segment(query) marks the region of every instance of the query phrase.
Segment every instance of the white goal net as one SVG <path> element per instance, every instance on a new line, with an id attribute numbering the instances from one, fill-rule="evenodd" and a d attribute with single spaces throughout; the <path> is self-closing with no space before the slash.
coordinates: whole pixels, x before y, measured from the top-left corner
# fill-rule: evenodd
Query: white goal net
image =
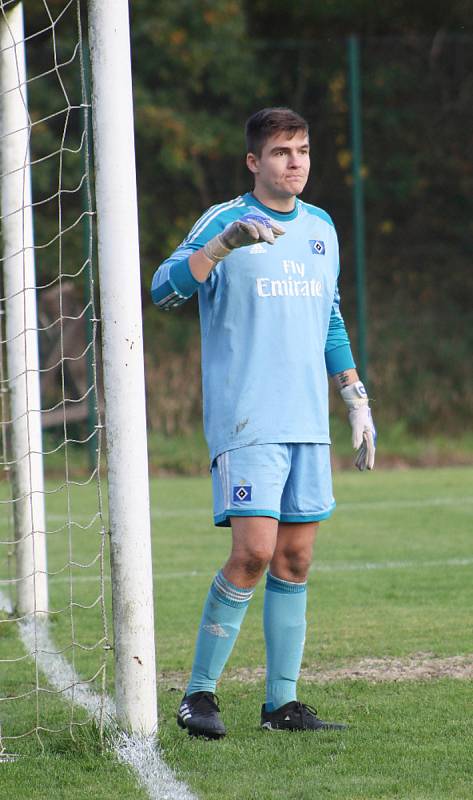
<path id="1" fill-rule="evenodd" d="M 0 759 L 8 759 L 38 746 L 56 733 L 78 735 L 81 726 L 94 724 L 100 737 L 106 718 L 114 713 L 113 703 L 106 699 L 109 640 L 106 597 L 108 592 L 108 538 L 102 487 L 102 410 L 94 261 L 94 216 L 91 185 L 90 99 L 84 10 L 78 1 L 26 3 L 25 21 L 21 5 L 11 0 L 0 0 L 0 126 L 1 182 L 0 329 L 1 470 L 0 491 Z"/>
<path id="2" fill-rule="evenodd" d="M 33 3 L 0 0 L 0 685 L 0 764 L 42 750 L 58 752 L 71 739 L 107 746 L 136 771 L 150 798 L 193 798 L 162 761 L 156 745 L 157 711 L 154 619 L 137 210 L 128 0 L 37 0 Z M 89 35 L 93 93 L 89 89 L 87 31 Z M 92 166 L 91 116 L 94 124 L 94 162 Z"/>

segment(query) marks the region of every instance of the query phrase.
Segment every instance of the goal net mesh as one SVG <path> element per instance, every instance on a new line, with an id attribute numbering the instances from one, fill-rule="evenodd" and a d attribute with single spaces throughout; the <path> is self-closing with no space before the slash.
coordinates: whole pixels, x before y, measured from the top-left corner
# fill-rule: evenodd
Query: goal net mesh
<path id="1" fill-rule="evenodd" d="M 108 659 L 109 642 L 106 601 L 109 580 L 107 522 L 101 483 L 102 453 L 102 395 L 98 340 L 99 324 L 94 282 L 94 211 L 91 187 L 91 149 L 88 65 L 84 3 L 77 0 L 42 0 L 25 4 L 23 37 L 20 42 L 15 24 L 19 6 L 12 0 L 0 0 L 2 74 L 6 74 L 5 64 L 16 67 L 16 86 L 0 82 L 0 109 L 1 181 L 6 185 L 15 175 L 26 188 L 31 177 L 31 201 L 25 188 L 17 207 L 9 207 L 2 193 L 0 256 L 0 396 L 1 408 L 0 497 L 0 761 L 45 745 L 53 735 L 77 737 L 84 726 L 93 726 L 101 737 L 104 723 L 113 710 L 105 692 L 109 676 Z M 36 488 L 25 493 L 18 478 L 20 467 L 38 457 L 37 443 L 29 438 L 27 453 L 15 452 L 15 425 L 23 425 L 29 437 L 29 416 L 38 412 L 28 388 L 32 368 L 27 358 L 32 335 L 37 341 L 40 361 L 34 370 L 41 389 L 40 447 L 44 472 L 40 501 L 45 509 L 45 531 L 36 531 L 34 522 L 27 533 L 18 530 L 19 506 L 38 501 Z M 19 166 L 7 158 L 9 141 L 23 132 L 8 129 L 6 108 L 13 94 L 20 98 L 26 118 L 26 145 Z M 46 573 L 48 607 L 25 610 L 18 601 L 20 584 L 28 579 L 34 586 Z M 28 576 L 18 572 L 18 547 L 32 538 L 33 567 Z M 25 349 L 24 375 L 12 374 L 12 338 Z M 24 307 L 24 331 L 10 335 L 8 321 L 13 305 Z M 12 402 L 12 384 L 22 378 L 25 390 L 24 409 L 19 415 Z M 24 271 L 22 290 L 11 292 L 6 274 L 14 258 L 15 270 Z M 15 254 L 7 249 L 8 229 L 13 221 L 24 235 Z M 36 300 L 37 322 L 32 332 L 26 304 L 33 290 Z M 46 565 L 35 562 L 38 532 L 46 541 Z M 33 255 L 35 275 L 34 287 L 29 281 L 26 265 Z M 28 241 L 26 221 L 32 215 L 34 238 Z"/>

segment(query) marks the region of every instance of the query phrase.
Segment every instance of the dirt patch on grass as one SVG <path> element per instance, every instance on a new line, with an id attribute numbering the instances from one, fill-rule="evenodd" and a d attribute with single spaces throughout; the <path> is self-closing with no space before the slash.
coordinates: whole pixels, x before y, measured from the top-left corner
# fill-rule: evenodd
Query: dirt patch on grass
<path id="1" fill-rule="evenodd" d="M 366 680 L 370 682 L 391 681 L 422 680 L 436 679 L 444 677 L 463 679 L 473 679 L 473 654 L 461 656 L 454 656 L 442 658 L 426 653 L 419 653 L 407 658 L 393 658 L 365 659 L 347 666 L 321 670 L 303 669 L 301 675 L 305 680 L 317 682 L 332 682 L 336 680 Z"/>
<path id="2" fill-rule="evenodd" d="M 321 683 L 330 683 L 342 680 L 364 680 L 373 683 L 387 681 L 431 680 L 445 677 L 466 680 L 473 680 L 473 654 L 445 657 L 438 657 L 431 653 L 418 653 L 406 658 L 389 658 L 365 659 L 342 666 L 335 666 L 318 669 L 305 667 L 301 671 L 301 679 L 308 682 Z M 230 669 L 225 672 L 225 681 L 255 682 L 265 679 L 265 667 L 258 667 L 251 669 Z M 185 688 L 188 675 L 182 672 L 166 672 L 159 675 L 162 686 L 181 690 Z"/>

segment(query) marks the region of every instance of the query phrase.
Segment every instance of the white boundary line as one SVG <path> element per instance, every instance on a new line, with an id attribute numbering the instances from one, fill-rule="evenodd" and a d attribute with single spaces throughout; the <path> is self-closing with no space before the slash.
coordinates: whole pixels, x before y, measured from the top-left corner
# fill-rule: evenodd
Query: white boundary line
<path id="1" fill-rule="evenodd" d="M 197 800 L 197 796 L 192 793 L 185 783 L 177 779 L 173 772 L 165 763 L 158 752 L 155 737 L 151 736 L 141 736 L 137 734 L 131 735 L 121 732 L 115 740 L 114 749 L 119 760 L 134 770 L 138 775 L 141 783 L 147 791 L 151 800 Z"/>
<path id="2" fill-rule="evenodd" d="M 402 500 L 358 501 L 337 503 L 336 512 L 351 512 L 355 510 L 376 510 L 401 509 L 450 506 L 468 506 L 473 504 L 473 496 L 460 496 L 458 497 L 445 497 L 427 498 L 415 500 Z M 211 507 L 209 499 L 209 506 L 205 507 L 170 509 L 151 509 L 151 515 L 153 519 L 186 516 L 207 516 L 212 519 Z M 50 522 L 65 522 L 65 514 L 50 513 L 46 516 Z M 91 514 L 74 514 L 74 521 L 87 521 L 91 520 Z M 0 527 L 2 527 L 3 520 L 0 520 Z"/>
<path id="3" fill-rule="evenodd" d="M 309 572 L 322 573 L 335 573 L 371 571 L 395 569 L 419 569 L 443 567 L 448 567 L 452 568 L 469 566 L 473 565 L 473 557 L 451 557 L 453 558 L 420 561 L 406 560 L 379 562 L 337 562 L 328 563 L 320 562 L 312 565 Z M 214 572 L 204 572 L 194 570 L 188 571 L 161 573 L 154 573 L 154 582 L 184 578 L 206 578 L 213 577 Z M 75 583 L 93 583 L 99 580 L 99 575 L 79 575 L 73 578 Z M 69 583 L 69 576 L 52 576 L 48 579 L 51 584 Z M 0 586 L 8 585 L 9 581 L 0 579 Z M 110 581 L 109 576 L 105 576 L 105 581 Z"/>
<path id="4" fill-rule="evenodd" d="M 147 791 L 151 800 L 197 800 L 186 785 L 177 779 L 172 771 L 162 759 L 154 736 L 130 735 L 121 731 L 113 737 L 113 748 L 120 762 L 126 764 L 137 773 L 138 780 Z M 29 653 L 37 652 L 38 665 L 52 686 L 92 714 L 97 713 L 101 704 L 101 699 L 86 683 L 82 683 L 68 661 L 60 654 L 56 653 L 45 623 L 30 621 L 19 623 L 21 641 Z M 456 567 L 473 565 L 473 558 L 451 558 L 443 560 L 421 561 L 399 561 L 327 564 L 321 563 L 312 566 L 311 572 L 342 572 L 396 569 L 428 568 L 441 566 Z M 338 511 L 352 511 L 358 509 L 374 510 L 461 505 L 473 504 L 473 497 L 449 498 L 445 497 L 413 501 L 385 501 L 342 503 L 337 506 Z M 152 511 L 152 518 L 180 516 L 211 515 L 208 508 Z M 208 577 L 210 573 L 192 571 L 157 574 L 154 580 L 199 577 Z M 114 701 L 105 697 L 105 714 L 113 720 L 116 712 Z M 12 613 L 10 600 L 0 592 L 0 609 Z M 98 576 L 81 576 L 74 579 L 82 582 L 96 581 Z M 51 513 L 47 518 L 52 521 L 62 521 L 63 516 Z M 69 578 L 51 576 L 51 582 L 68 582 Z"/>
<path id="5" fill-rule="evenodd" d="M 151 800 L 198 800 L 185 784 L 178 779 L 162 759 L 155 736 L 147 736 L 119 731 L 112 733 L 111 740 L 113 749 L 119 761 L 128 766 L 135 772 L 141 785 L 146 789 Z M 70 664 L 63 655 L 55 652 L 55 647 L 49 635 L 47 621 L 30 619 L 19 624 L 20 638 L 27 652 L 32 655 L 36 654 L 38 665 L 50 684 L 65 697 L 85 709 L 92 715 L 100 713 L 102 698 L 90 688 L 89 683 L 82 683 Z M 104 711 L 107 717 L 113 721 L 117 715 L 114 701 L 106 695 L 104 703 Z M 0 609 L 12 613 L 11 604 L 9 599 L 0 592 Z"/>
<path id="6" fill-rule="evenodd" d="M 430 497 L 415 500 L 405 499 L 382 500 L 376 501 L 364 500 L 348 502 L 338 502 L 336 505 L 336 511 L 371 510 L 403 509 L 431 507 L 473 505 L 473 495 L 462 496 Z M 156 518 L 180 516 L 207 515 L 212 518 L 210 498 L 208 507 L 165 509 L 152 509 L 151 514 L 152 518 Z"/>
<path id="7" fill-rule="evenodd" d="M 99 715 L 102 702 L 101 696 L 92 690 L 87 682 L 82 682 L 70 663 L 62 654 L 56 652 L 55 646 L 50 637 L 47 620 L 29 618 L 19 622 L 20 638 L 28 654 L 36 656 L 38 665 L 50 684 L 67 699 L 83 708 L 92 716 Z M 115 702 L 105 695 L 104 702 L 104 713 L 108 719 L 114 719 L 116 715 Z"/>

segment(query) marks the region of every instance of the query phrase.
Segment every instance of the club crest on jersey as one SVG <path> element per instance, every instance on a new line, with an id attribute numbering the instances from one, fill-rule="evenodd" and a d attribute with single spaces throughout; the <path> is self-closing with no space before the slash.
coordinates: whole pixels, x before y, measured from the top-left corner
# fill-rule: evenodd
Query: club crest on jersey
<path id="1" fill-rule="evenodd" d="M 320 240 L 309 240 L 310 245 L 312 254 L 317 255 L 325 255 L 325 245 L 324 241 Z"/>
<path id="2" fill-rule="evenodd" d="M 251 502 L 252 496 L 252 485 L 237 485 L 233 487 L 233 502 Z"/>

